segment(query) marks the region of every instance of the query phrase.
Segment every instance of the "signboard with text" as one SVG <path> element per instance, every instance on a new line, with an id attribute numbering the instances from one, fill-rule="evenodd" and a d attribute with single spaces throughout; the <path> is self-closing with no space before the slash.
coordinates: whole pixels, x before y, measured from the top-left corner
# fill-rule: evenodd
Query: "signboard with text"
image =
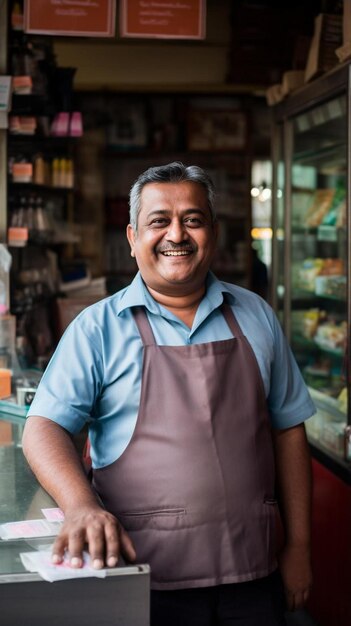
<path id="1" fill-rule="evenodd" d="M 163 0 L 120 0 L 120 37 L 177 39 L 204 39 L 206 28 L 206 0 L 177 0 L 173 1 Z"/>
<path id="2" fill-rule="evenodd" d="M 28 33 L 37 33 L 49 35 L 75 36 L 94 37 L 113 37 L 115 33 L 115 24 L 116 0 L 25 0 L 24 7 L 24 30 Z"/>

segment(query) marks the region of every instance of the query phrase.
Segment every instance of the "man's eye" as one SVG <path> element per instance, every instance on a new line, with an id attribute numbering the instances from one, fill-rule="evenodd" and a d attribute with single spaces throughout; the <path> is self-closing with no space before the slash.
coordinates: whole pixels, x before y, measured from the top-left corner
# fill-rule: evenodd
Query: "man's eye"
<path id="1" fill-rule="evenodd" d="M 200 218 L 194 217 L 190 217 L 185 220 L 185 223 L 190 226 L 198 226 L 202 225 L 202 222 Z"/>
<path id="2" fill-rule="evenodd" d="M 166 224 L 167 222 L 168 221 L 164 218 L 157 218 L 153 220 L 152 219 L 151 226 L 162 226 Z"/>

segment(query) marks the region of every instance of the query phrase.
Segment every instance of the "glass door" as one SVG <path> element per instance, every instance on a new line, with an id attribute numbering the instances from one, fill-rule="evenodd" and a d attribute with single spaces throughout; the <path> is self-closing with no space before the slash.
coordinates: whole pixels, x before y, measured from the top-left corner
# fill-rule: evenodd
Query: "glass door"
<path id="1" fill-rule="evenodd" d="M 347 266 L 347 132 L 346 95 L 342 95 L 305 112 L 292 119 L 291 124 L 293 149 L 290 173 L 291 180 L 290 303 L 290 344 L 319 413 L 306 423 L 309 440 L 339 458 L 345 458 L 345 433 L 348 409 L 347 384 Z"/>
<path id="2" fill-rule="evenodd" d="M 273 148 L 273 152 L 272 156 L 274 165 L 273 169 L 272 186 L 273 202 L 272 223 L 273 237 L 272 242 L 272 283 L 273 287 L 272 300 L 272 304 L 282 325 L 284 325 L 284 304 L 285 290 L 284 286 L 286 249 L 285 242 L 285 180 L 284 157 L 284 128 L 283 124 L 277 124 L 274 130 Z"/>

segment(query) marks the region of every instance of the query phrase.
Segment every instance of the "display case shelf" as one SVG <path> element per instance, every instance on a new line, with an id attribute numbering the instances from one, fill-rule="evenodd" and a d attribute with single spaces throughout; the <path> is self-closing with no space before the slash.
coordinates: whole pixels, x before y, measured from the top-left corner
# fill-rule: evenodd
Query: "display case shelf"
<path id="1" fill-rule="evenodd" d="M 331 294 L 316 294 L 316 292 L 307 290 L 299 289 L 294 289 L 292 300 L 294 301 L 299 300 L 297 301 L 306 300 L 316 302 L 319 300 L 331 300 L 335 302 L 346 303 L 346 297 L 335 296 Z"/>
<path id="2" fill-rule="evenodd" d="M 308 339 L 300 335 L 293 334 L 292 339 L 292 345 L 298 346 L 299 349 L 304 348 L 309 351 L 319 351 L 333 357 L 344 358 L 345 354 L 345 350 L 340 348 L 335 348 L 335 349 L 328 347 L 324 346 L 313 340 Z"/>
<path id="3" fill-rule="evenodd" d="M 284 190 L 282 198 L 273 197 L 273 213 L 276 226 L 273 244 L 275 258 L 283 261 L 283 272 L 273 259 L 274 304 L 302 374 L 310 390 L 317 412 L 307 423 L 307 433 L 312 446 L 324 460 L 330 457 L 334 468 L 338 462 L 344 469 L 350 466 L 350 447 L 346 444 L 351 421 L 350 409 L 351 381 L 349 350 L 351 313 L 349 265 L 351 251 L 349 205 L 348 200 L 351 196 L 349 171 L 350 139 L 348 112 L 350 108 L 350 65 L 345 65 L 325 78 L 318 80 L 315 85 L 308 85 L 297 94 L 292 96 L 274 109 L 274 176 L 277 188 Z"/>
<path id="4" fill-rule="evenodd" d="M 326 165 L 330 168 L 330 166 L 337 168 L 337 171 L 346 171 L 345 166 L 344 149 L 345 151 L 345 142 L 343 141 L 338 143 L 334 143 L 318 148 L 318 150 L 307 150 L 299 153 L 299 152 L 294 153 L 294 163 L 306 166 L 316 167 L 320 168 Z"/>

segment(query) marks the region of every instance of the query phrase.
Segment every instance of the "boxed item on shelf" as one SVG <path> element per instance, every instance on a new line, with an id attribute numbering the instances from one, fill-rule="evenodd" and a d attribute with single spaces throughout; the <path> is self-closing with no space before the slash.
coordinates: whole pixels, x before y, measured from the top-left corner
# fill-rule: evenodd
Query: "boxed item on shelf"
<path id="1" fill-rule="evenodd" d="M 316 292 L 316 282 L 318 277 L 324 277 L 333 278 L 338 277 L 345 278 L 344 260 L 340 258 L 328 258 L 324 259 L 318 258 L 309 258 L 304 260 L 300 268 L 299 268 L 297 280 L 299 289 Z M 319 285 L 319 289 L 321 289 L 323 284 L 323 280 Z"/>
<path id="2" fill-rule="evenodd" d="M 341 355 L 345 349 L 347 334 L 347 322 L 343 321 L 339 323 L 333 322 L 324 322 L 318 326 L 314 339 L 315 343 L 321 347 L 326 349 L 340 351 Z"/>
<path id="3" fill-rule="evenodd" d="M 332 206 L 333 200 L 335 193 L 335 189 L 331 188 L 326 188 L 324 189 L 316 189 L 313 195 L 313 200 L 307 211 L 305 218 L 305 225 L 311 227 L 316 227 L 320 225 Z"/>
<path id="4" fill-rule="evenodd" d="M 337 399 L 338 405 L 339 410 L 345 413 L 346 414 L 347 413 L 348 401 L 348 392 L 347 387 L 344 387 L 341 391 Z"/>
<path id="5" fill-rule="evenodd" d="M 324 423 L 320 433 L 320 441 L 329 449 L 335 452 L 339 455 L 343 455 L 344 451 L 345 429 L 345 423 L 333 422 Z"/>
<path id="6" fill-rule="evenodd" d="M 317 258 L 305 259 L 302 264 L 298 272 L 298 288 L 313 292 L 315 288 L 315 281 L 316 277 L 320 272 L 323 266 L 323 259 Z"/>
<path id="7" fill-rule="evenodd" d="M 282 82 L 282 92 L 284 96 L 285 96 L 294 91 L 300 87 L 304 84 L 304 70 L 290 70 L 285 72 L 284 71 Z"/>
<path id="8" fill-rule="evenodd" d="M 312 339 L 317 331 L 319 324 L 325 320 L 327 315 L 325 311 L 321 311 L 321 310 L 317 308 L 313 308 L 308 310 L 303 313 L 302 324 L 302 332 L 303 336 L 307 339 Z"/>
<path id="9" fill-rule="evenodd" d="M 346 299 L 346 295 L 347 281 L 346 276 L 342 275 L 320 275 L 315 277 L 315 291 L 316 295 L 332 296 L 336 298 Z"/>

